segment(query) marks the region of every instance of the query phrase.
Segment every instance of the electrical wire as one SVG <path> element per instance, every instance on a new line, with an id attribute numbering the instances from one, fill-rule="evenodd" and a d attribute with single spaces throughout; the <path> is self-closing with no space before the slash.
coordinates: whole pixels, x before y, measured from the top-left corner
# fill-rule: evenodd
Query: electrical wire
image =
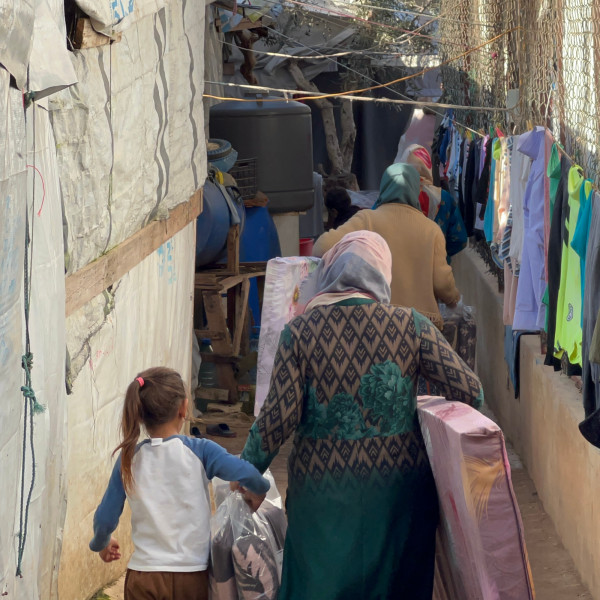
<path id="1" fill-rule="evenodd" d="M 347 13 L 342 12 L 327 8 L 319 7 L 318 5 L 297 0 L 286 0 L 285 3 L 307 8 L 314 8 L 319 9 L 319 12 L 331 15 L 354 20 L 361 22 L 371 27 L 380 27 L 404 33 L 399 39 L 394 41 L 395 46 L 409 42 L 412 38 L 419 37 L 435 41 L 439 40 L 435 36 L 419 33 L 420 30 L 429 25 L 440 17 L 435 17 L 430 21 L 418 27 L 414 30 L 408 30 L 395 25 L 382 23 Z M 311 18 L 316 19 L 329 25 L 336 25 L 341 28 L 345 28 L 345 23 L 335 23 L 325 18 L 311 13 Z M 276 5 L 282 4 L 279 0 L 264 0 L 264 2 Z M 455 42 L 447 40 L 446 43 L 451 45 L 462 46 L 461 42 Z M 300 10 L 297 12 L 306 12 Z"/>
<path id="2" fill-rule="evenodd" d="M 306 97 L 298 98 L 298 100 L 305 100 L 324 99 L 348 96 L 384 88 L 390 88 L 390 86 L 418 77 L 420 77 L 433 70 L 460 59 L 474 52 L 508 34 L 518 29 L 518 27 L 513 27 L 492 38 L 491 39 L 456 56 L 450 58 L 433 67 L 427 67 L 416 73 L 404 76 L 390 81 L 386 83 L 379 83 L 365 75 L 343 64 L 341 66 L 362 77 L 375 83 L 375 85 L 353 90 L 323 94 L 316 96 L 307 95 Z M 275 33 L 300 45 L 309 48 L 280 32 L 275 31 Z M 339 61 L 331 61 L 337 64 Z"/>
<path id="3" fill-rule="evenodd" d="M 374 87 L 361 90 L 352 90 L 348 92 L 324 95 L 320 95 L 321 98 L 328 97 L 336 97 L 345 96 L 384 87 L 388 88 L 392 92 L 406 100 L 410 100 L 410 104 L 415 104 L 413 100 L 389 86 L 400 81 L 404 81 L 413 77 L 417 77 L 426 73 L 432 69 L 426 69 L 416 74 L 390 82 L 386 84 L 381 84 L 368 76 L 348 66 L 333 59 L 326 59 L 337 65 L 340 65 L 347 70 L 356 74 L 363 78 L 377 84 Z M 453 57 L 444 63 L 435 67 L 441 66 L 458 59 L 475 51 L 493 42 L 497 39 L 520 28 L 515 27 L 491 39 L 477 47 L 468 50 L 457 57 Z M 292 42 L 296 45 L 315 51 L 308 46 L 276 30 L 271 30 L 276 34 Z M 454 122 L 459 126 L 479 136 L 483 137 L 481 133 L 455 120 Z M 306 99 L 311 100 L 319 97 L 307 95 Z M 206 97 L 211 97 L 215 99 L 226 99 L 216 96 L 206 95 Z M 433 112 L 443 117 L 443 113 L 432 109 Z M 244 99 L 231 98 L 231 100 L 238 101 L 244 101 Z M 303 98 L 295 98 L 299 101 Z M 264 101 L 272 101 L 269 98 Z M 497 110 L 508 110 L 503 108 Z"/>

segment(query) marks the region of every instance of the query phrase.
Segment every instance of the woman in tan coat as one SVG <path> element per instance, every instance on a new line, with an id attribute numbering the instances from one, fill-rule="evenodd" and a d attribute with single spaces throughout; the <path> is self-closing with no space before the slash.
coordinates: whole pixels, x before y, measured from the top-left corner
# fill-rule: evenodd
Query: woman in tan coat
<path id="1" fill-rule="evenodd" d="M 387 241 L 392 254 L 391 302 L 396 305 L 412 307 L 430 319 L 440 329 L 444 324 L 438 308 L 438 301 L 453 306 L 461 297 L 456 287 L 451 267 L 447 264 L 445 239 L 440 227 L 421 213 L 419 201 L 420 185 L 420 175 L 413 166 L 403 163 L 396 163 L 387 168 L 381 180 L 379 197 L 372 210 L 361 210 L 343 225 L 322 235 L 314 245 L 314 256 L 321 256 L 348 233 L 363 230 L 376 232 Z"/>

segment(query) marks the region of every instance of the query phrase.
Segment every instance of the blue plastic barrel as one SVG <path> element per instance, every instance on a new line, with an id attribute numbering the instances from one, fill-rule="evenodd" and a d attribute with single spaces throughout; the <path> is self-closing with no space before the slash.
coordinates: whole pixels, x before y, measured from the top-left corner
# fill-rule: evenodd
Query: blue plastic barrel
<path id="1" fill-rule="evenodd" d="M 231 215 L 229 206 L 220 188 L 208 178 L 203 189 L 204 193 L 203 202 L 203 210 L 197 219 L 196 250 L 196 269 L 218 261 L 226 251 L 228 233 L 231 223 Z M 245 224 L 245 209 L 242 200 L 233 198 L 233 202 L 240 218 L 240 232 L 243 232 Z"/>
<path id="2" fill-rule="evenodd" d="M 245 262 L 262 262 L 281 255 L 280 243 L 276 228 L 270 213 L 266 207 L 253 207 L 246 209 L 246 228 L 240 239 L 240 261 Z M 252 278 L 249 296 L 249 305 L 256 326 L 260 326 L 261 318 L 257 283 L 255 278 Z"/>

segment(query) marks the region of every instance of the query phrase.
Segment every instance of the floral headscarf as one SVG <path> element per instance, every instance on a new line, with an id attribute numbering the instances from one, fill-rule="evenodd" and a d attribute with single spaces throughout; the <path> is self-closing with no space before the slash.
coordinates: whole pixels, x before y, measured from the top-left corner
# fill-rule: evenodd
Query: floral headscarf
<path id="1" fill-rule="evenodd" d="M 300 304 L 306 304 L 306 311 L 319 305 L 332 304 L 348 298 L 368 298 L 384 303 L 389 303 L 391 294 L 390 287 L 392 275 L 392 257 L 389 247 L 383 237 L 376 233 L 364 230 L 347 234 L 324 255 L 316 270 L 303 283 L 300 292 Z"/>

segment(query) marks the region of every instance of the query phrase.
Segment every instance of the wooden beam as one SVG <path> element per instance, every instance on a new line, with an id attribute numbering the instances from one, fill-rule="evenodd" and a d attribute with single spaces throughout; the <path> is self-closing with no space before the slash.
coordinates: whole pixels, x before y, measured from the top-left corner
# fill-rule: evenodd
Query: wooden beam
<path id="1" fill-rule="evenodd" d="M 248 17 L 244 17 L 237 25 L 231 28 L 228 32 L 232 32 L 248 30 L 260 28 L 265 27 L 264 16 L 256 21 L 251 21 Z"/>
<path id="2" fill-rule="evenodd" d="M 215 402 L 229 402 L 229 390 L 217 388 L 205 388 L 200 386 L 195 389 L 195 397 Z"/>
<path id="3" fill-rule="evenodd" d="M 240 245 L 240 225 L 238 224 L 230 227 L 227 238 L 227 269 L 234 275 L 238 275 L 240 272 L 239 249 Z"/>
<path id="4" fill-rule="evenodd" d="M 218 355 L 229 356 L 233 356 L 233 349 L 230 334 L 227 327 L 226 315 L 222 305 L 222 301 L 220 293 L 211 291 L 203 291 L 204 306 L 208 328 L 212 331 L 220 332 L 223 336 L 222 339 L 211 339 L 214 353 Z"/>
<path id="5" fill-rule="evenodd" d="M 198 217 L 202 210 L 203 203 L 202 196 L 202 189 L 198 189 L 189 200 L 170 210 L 167 219 L 152 222 L 101 257 L 66 278 L 66 304 L 65 311 L 67 317 L 76 311 L 117 281 L 190 223 Z"/>
<path id="6" fill-rule="evenodd" d="M 197 337 L 201 339 L 220 340 L 225 340 L 225 333 L 206 329 L 195 329 L 195 333 Z"/>
<path id="7" fill-rule="evenodd" d="M 233 355 L 240 355 L 241 342 L 248 309 L 248 304 L 250 285 L 250 281 L 246 277 L 241 285 L 241 290 L 236 289 L 236 303 L 235 326 L 233 341 Z"/>
<path id="8" fill-rule="evenodd" d="M 73 47 L 76 49 L 84 49 L 103 46 L 115 42 L 121 41 L 122 37 L 122 33 L 118 33 L 112 38 L 96 32 L 92 26 L 89 18 L 78 18 L 77 20 L 73 43 Z"/>

